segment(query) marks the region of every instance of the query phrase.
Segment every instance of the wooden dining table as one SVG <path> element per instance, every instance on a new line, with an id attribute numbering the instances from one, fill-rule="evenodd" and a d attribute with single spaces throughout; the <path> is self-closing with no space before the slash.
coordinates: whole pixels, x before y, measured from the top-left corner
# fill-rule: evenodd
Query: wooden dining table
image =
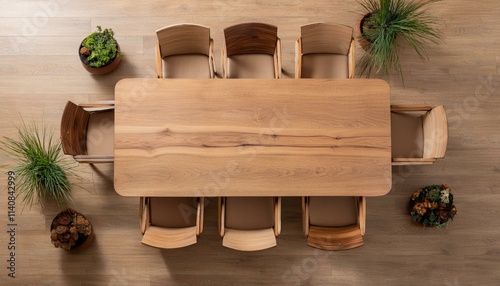
<path id="1" fill-rule="evenodd" d="M 114 186 L 117 193 L 124 196 L 351 196 L 379 196 L 387 194 L 391 188 L 391 153 L 390 90 L 386 81 L 376 79 L 169 79 L 136 78 L 119 80 L 115 88 Z"/>

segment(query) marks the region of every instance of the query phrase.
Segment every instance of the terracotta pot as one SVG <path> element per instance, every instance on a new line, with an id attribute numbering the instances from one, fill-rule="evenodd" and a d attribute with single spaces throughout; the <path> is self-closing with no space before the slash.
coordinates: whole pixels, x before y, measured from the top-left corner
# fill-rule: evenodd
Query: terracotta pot
<path id="1" fill-rule="evenodd" d="M 366 19 L 371 16 L 371 13 L 367 13 L 367 14 L 360 16 L 355 27 L 355 30 L 356 38 L 360 46 L 366 51 L 367 51 L 372 43 L 364 36 L 363 29 L 365 19 Z"/>
<path id="2" fill-rule="evenodd" d="M 91 224 L 89 220 L 89 223 L 91 227 L 91 231 L 89 235 L 80 235 L 74 246 L 70 247 L 72 248 L 67 251 L 72 252 L 78 252 L 82 250 L 87 248 L 92 242 L 94 238 L 94 233 L 92 224 Z M 66 212 L 70 212 L 72 215 L 77 214 L 82 216 L 86 218 L 84 215 L 71 208 L 68 208 L 68 209 L 61 212 L 53 219 L 50 230 L 51 230 L 51 232 L 54 227 L 56 221 L 60 214 L 62 214 Z"/>
<path id="3" fill-rule="evenodd" d="M 84 68 L 89 72 L 93 74 L 100 75 L 106 74 L 116 69 L 121 61 L 122 56 L 118 53 L 117 54 L 114 60 L 106 65 L 99 68 L 91 67 L 84 62 L 84 56 L 80 54 L 80 49 L 82 48 L 82 44 L 80 44 L 78 52 L 81 62 Z M 120 53 L 120 47 L 121 46 L 117 45 L 117 48 Z"/>

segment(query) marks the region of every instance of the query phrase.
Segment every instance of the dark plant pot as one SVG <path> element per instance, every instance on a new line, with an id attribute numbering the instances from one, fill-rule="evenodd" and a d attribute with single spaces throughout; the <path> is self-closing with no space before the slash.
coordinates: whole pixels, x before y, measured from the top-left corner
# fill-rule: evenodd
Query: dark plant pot
<path id="1" fill-rule="evenodd" d="M 366 36 L 364 32 L 365 22 L 372 14 L 373 13 L 367 13 L 359 18 L 358 23 L 355 27 L 356 27 L 356 38 L 360 46 L 366 51 L 368 50 L 372 43 Z"/>
<path id="2" fill-rule="evenodd" d="M 80 235 L 74 246 L 72 246 L 70 250 L 67 251 L 69 252 L 76 253 L 81 251 L 87 248 L 92 242 L 94 238 L 94 234 L 93 227 L 89 220 L 89 224 L 91 225 L 91 233 L 88 235 Z M 50 230 L 52 231 L 54 227 L 57 217 L 61 214 L 68 211 L 72 214 L 78 214 L 86 218 L 84 215 L 71 208 L 68 208 L 68 209 L 61 212 L 54 218 L 51 224 Z"/>
<path id="3" fill-rule="evenodd" d="M 116 69 L 121 61 L 121 56 L 119 52 L 117 54 L 113 61 L 112 61 L 104 66 L 98 68 L 92 67 L 86 64 L 85 62 L 85 58 L 86 57 L 81 54 L 80 53 L 80 49 L 82 48 L 82 44 L 80 44 L 78 51 L 79 56 L 82 64 L 85 69 L 90 73 L 98 75 L 101 75 L 109 73 Z M 120 45 L 117 45 L 117 48 L 120 53 Z"/>

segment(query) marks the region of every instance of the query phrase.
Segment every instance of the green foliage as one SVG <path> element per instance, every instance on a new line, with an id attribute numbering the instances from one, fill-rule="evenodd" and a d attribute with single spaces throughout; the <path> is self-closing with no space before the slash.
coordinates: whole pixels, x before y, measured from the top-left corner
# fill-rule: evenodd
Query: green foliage
<path id="1" fill-rule="evenodd" d="M 366 12 L 372 14 L 366 18 L 363 27 L 363 36 L 371 43 L 368 49 L 358 62 L 360 76 L 365 72 L 368 77 L 373 69 L 377 75 L 380 71 L 387 75 L 392 69 L 396 70 L 403 79 L 399 56 L 400 48 L 399 40 L 413 49 L 423 61 L 428 58 L 426 53 L 427 45 L 431 42 L 437 44 L 441 41 L 441 34 L 435 27 L 437 20 L 433 17 L 427 15 L 425 7 L 430 4 L 440 0 L 359 0 Z"/>
<path id="2" fill-rule="evenodd" d="M 431 201 L 438 202 L 440 201 L 441 191 L 439 188 L 437 188 L 429 190 L 427 194 L 427 198 Z"/>
<path id="3" fill-rule="evenodd" d="M 15 173 L 16 181 L 16 191 L 18 196 L 22 194 L 23 198 L 22 203 L 30 207 L 37 203 L 43 206 L 43 202 L 47 199 L 54 199 L 59 207 L 62 209 L 66 207 L 66 202 L 71 200 L 71 184 L 68 179 L 68 175 L 74 175 L 72 166 L 67 163 L 61 152 L 62 146 L 60 141 L 53 139 L 53 133 L 47 130 L 47 128 L 40 129 L 36 123 L 27 126 L 23 120 L 21 127 L 16 127 L 18 132 L 18 138 L 14 139 L 3 136 L 3 140 L 0 140 L 0 148 L 14 159 L 17 165 L 13 169 Z"/>
<path id="4" fill-rule="evenodd" d="M 106 65 L 112 62 L 119 53 L 121 56 L 121 52 L 118 49 L 118 45 L 116 40 L 114 37 L 114 32 L 109 28 L 102 30 L 101 26 L 97 26 L 97 31 L 92 33 L 83 40 L 82 46 L 88 48 L 90 53 L 86 58 L 84 58 L 86 64 L 92 67 L 98 68 Z"/>

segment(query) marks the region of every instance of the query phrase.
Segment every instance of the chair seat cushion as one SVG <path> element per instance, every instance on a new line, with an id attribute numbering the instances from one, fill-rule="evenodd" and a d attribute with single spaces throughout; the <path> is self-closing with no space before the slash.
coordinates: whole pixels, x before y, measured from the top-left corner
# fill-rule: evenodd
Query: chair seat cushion
<path id="1" fill-rule="evenodd" d="M 87 127 L 87 134 L 86 138 L 87 152 L 88 155 L 114 155 L 114 111 L 112 108 L 111 110 L 90 112 L 90 115 Z"/>
<path id="2" fill-rule="evenodd" d="M 196 198 L 188 197 L 150 197 L 150 217 L 151 225 L 155 226 L 171 228 L 175 228 L 195 226 L 196 224 L 197 209 Z"/>
<path id="3" fill-rule="evenodd" d="M 211 77 L 210 73 L 209 58 L 207 55 L 199 54 L 186 54 L 182 55 L 176 55 L 164 57 L 162 61 L 162 70 L 164 78 L 209 78 Z"/>
<path id="4" fill-rule="evenodd" d="M 228 69 L 227 74 L 228 78 L 275 78 L 274 67 L 274 58 L 272 55 L 264 54 L 244 54 L 240 55 L 233 55 L 227 59 L 228 63 Z"/>
<path id="5" fill-rule="evenodd" d="M 338 196 L 334 197 L 309 197 L 309 215 L 310 225 L 326 227 L 336 227 L 345 226 L 353 224 L 357 224 L 358 215 L 356 197 L 349 196 L 343 197 Z"/>
<path id="6" fill-rule="evenodd" d="M 254 230 L 274 227 L 274 197 L 227 197 L 225 200 L 225 228 L 244 230 Z"/>
<path id="7" fill-rule="evenodd" d="M 423 158 L 423 145 L 424 140 L 423 129 L 422 116 L 417 114 L 410 114 L 391 112 L 391 129 L 392 151 L 392 158 Z"/>
<path id="8" fill-rule="evenodd" d="M 348 78 L 348 58 L 346 55 L 334 54 L 307 54 L 302 56 L 302 65 L 301 78 Z"/>

